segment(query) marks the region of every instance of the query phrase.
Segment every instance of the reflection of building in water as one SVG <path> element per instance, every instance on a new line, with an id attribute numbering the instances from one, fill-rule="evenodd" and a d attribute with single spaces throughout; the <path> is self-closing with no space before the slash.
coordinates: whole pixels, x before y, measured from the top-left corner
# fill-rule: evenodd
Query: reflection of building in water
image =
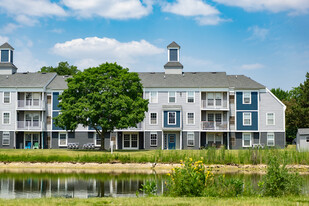
<path id="1" fill-rule="evenodd" d="M 89 180 L 71 178 L 63 179 L 64 178 L 52 179 L 36 179 L 32 178 L 16 179 L 9 178 L 5 179 L 0 179 L 0 198 L 30 198 L 53 197 L 81 198 L 98 197 L 106 197 L 110 196 L 115 197 L 132 197 L 136 196 L 136 191 L 138 191 L 146 181 L 146 179 L 112 179 L 108 180 L 88 179 Z M 162 194 L 164 187 L 164 180 L 162 179 L 157 180 L 158 194 Z M 139 194 L 143 195 L 142 193 Z"/>

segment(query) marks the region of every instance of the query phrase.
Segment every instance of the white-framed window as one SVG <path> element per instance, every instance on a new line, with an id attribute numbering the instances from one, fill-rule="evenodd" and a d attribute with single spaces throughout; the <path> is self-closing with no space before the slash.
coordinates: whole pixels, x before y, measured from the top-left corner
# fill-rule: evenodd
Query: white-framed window
<path id="1" fill-rule="evenodd" d="M 150 99 L 150 103 L 158 103 L 158 92 L 156 91 L 152 91 L 148 94 L 150 95 L 149 101 Z"/>
<path id="2" fill-rule="evenodd" d="M 251 104 L 251 92 L 243 92 L 243 104 Z"/>
<path id="3" fill-rule="evenodd" d="M 123 135 L 123 148 L 126 149 L 138 149 L 138 134 L 132 133 L 126 133 L 124 134 Z"/>
<path id="4" fill-rule="evenodd" d="M 10 132 L 8 132 L 4 131 L 2 134 L 2 145 L 10 145 Z"/>
<path id="5" fill-rule="evenodd" d="M 12 102 L 10 100 L 11 98 L 11 92 L 3 92 L 3 102 L 4 104 L 8 104 Z"/>
<path id="6" fill-rule="evenodd" d="M 194 146 L 195 144 L 194 140 L 195 138 L 194 132 L 188 132 L 187 135 L 187 145 L 190 146 Z"/>
<path id="7" fill-rule="evenodd" d="M 306 137 L 306 142 L 309 143 L 309 136 Z"/>
<path id="8" fill-rule="evenodd" d="M 275 146 L 275 137 L 274 133 L 267 133 L 267 146 Z"/>
<path id="9" fill-rule="evenodd" d="M 150 125 L 156 125 L 159 123 L 157 122 L 158 114 L 157 113 L 150 113 Z"/>
<path id="10" fill-rule="evenodd" d="M 151 132 L 150 135 L 150 146 L 157 146 L 157 133 L 155 132 Z"/>
<path id="11" fill-rule="evenodd" d="M 269 125 L 275 125 L 275 114 L 273 113 L 267 113 L 266 116 L 266 124 Z"/>
<path id="12" fill-rule="evenodd" d="M 214 93 L 207 93 L 207 106 L 214 106 Z"/>
<path id="13" fill-rule="evenodd" d="M 101 146 L 101 137 L 96 133 L 94 133 L 94 142 L 95 146 Z"/>
<path id="14" fill-rule="evenodd" d="M 244 112 L 243 115 L 243 125 L 246 126 L 251 126 L 252 123 L 251 118 L 251 113 L 247 112 Z"/>
<path id="15" fill-rule="evenodd" d="M 194 125 L 195 123 L 195 117 L 193 116 L 195 116 L 193 112 L 188 112 L 187 115 L 187 124 L 190 125 Z"/>
<path id="16" fill-rule="evenodd" d="M 243 133 L 242 136 L 242 146 L 245 147 L 251 147 L 251 133 Z"/>
<path id="17" fill-rule="evenodd" d="M 68 134 L 63 132 L 62 132 L 60 133 L 59 134 L 59 140 L 58 145 L 61 146 L 67 146 L 68 138 Z"/>
<path id="18" fill-rule="evenodd" d="M 7 125 L 10 124 L 10 112 L 3 112 L 3 118 L 2 123 Z"/>
<path id="19" fill-rule="evenodd" d="M 195 92 L 193 91 L 188 91 L 187 94 L 187 103 L 194 103 L 195 101 L 195 95 L 194 97 Z"/>
<path id="20" fill-rule="evenodd" d="M 171 125 L 176 125 L 176 112 L 168 112 L 168 124 Z"/>
<path id="21" fill-rule="evenodd" d="M 211 147 L 212 144 L 223 144 L 223 134 L 221 133 L 207 133 L 207 145 L 208 143 Z"/>
<path id="22" fill-rule="evenodd" d="M 175 91 L 171 91 L 169 92 L 168 93 L 168 102 L 171 103 L 176 103 L 176 92 Z"/>
<path id="23" fill-rule="evenodd" d="M 222 93 L 215 93 L 215 102 L 216 106 L 222 106 Z"/>

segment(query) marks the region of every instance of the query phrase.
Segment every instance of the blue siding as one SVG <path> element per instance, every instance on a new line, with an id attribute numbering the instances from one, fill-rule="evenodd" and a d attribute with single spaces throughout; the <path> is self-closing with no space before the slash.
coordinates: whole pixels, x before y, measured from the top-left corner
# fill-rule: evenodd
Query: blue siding
<path id="1" fill-rule="evenodd" d="M 10 62 L 13 63 L 13 51 L 11 49 L 11 51 L 10 54 L 11 52 L 10 58 Z"/>
<path id="2" fill-rule="evenodd" d="M 180 118 L 181 120 L 180 115 L 180 111 L 164 111 L 164 127 L 167 128 L 180 128 Z M 168 122 L 168 112 L 176 112 L 176 125 L 169 125 Z"/>
<path id="3" fill-rule="evenodd" d="M 243 112 L 237 112 L 237 130 L 258 130 L 258 112 L 251 112 L 252 123 L 251 126 L 244 126 L 243 123 Z"/>
<path id="4" fill-rule="evenodd" d="M 9 60 L 9 50 L 1 50 L 1 62 L 8 62 Z"/>
<path id="5" fill-rule="evenodd" d="M 251 92 L 251 104 L 243 104 L 243 93 L 241 92 L 236 92 L 236 96 L 237 100 L 236 99 L 237 106 L 237 110 L 258 110 L 258 93 L 256 92 Z"/>
<path id="6" fill-rule="evenodd" d="M 60 108 L 58 106 L 59 102 L 58 98 L 59 96 L 59 92 L 53 92 L 53 110 L 60 110 Z"/>
<path id="7" fill-rule="evenodd" d="M 55 125 L 54 124 L 54 118 L 52 121 L 53 125 L 52 123 L 52 129 L 55 130 L 64 130 L 62 128 L 58 127 Z M 59 112 L 53 112 L 53 118 L 58 116 L 59 114 Z"/>

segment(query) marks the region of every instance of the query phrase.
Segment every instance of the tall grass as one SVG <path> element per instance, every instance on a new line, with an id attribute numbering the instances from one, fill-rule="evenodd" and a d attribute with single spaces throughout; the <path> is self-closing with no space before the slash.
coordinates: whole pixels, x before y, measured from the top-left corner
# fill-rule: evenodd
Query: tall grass
<path id="1" fill-rule="evenodd" d="M 180 161 L 190 157 L 195 161 L 202 159 L 204 164 L 266 164 L 269 160 L 269 156 L 277 156 L 281 163 L 292 164 L 298 164 L 309 165 L 309 152 L 297 152 L 296 150 L 284 149 L 255 149 L 231 150 L 210 148 L 206 150 L 176 150 L 136 151 L 119 151 L 112 154 L 108 152 L 97 151 L 95 152 L 63 150 L 29 150 L 25 151 L 13 150 L 0 150 L 0 162 L 61 162 L 84 163 L 90 162 L 91 163 L 113 163 L 117 162 L 122 163 L 145 163 L 149 162 L 166 163 L 180 163 Z"/>

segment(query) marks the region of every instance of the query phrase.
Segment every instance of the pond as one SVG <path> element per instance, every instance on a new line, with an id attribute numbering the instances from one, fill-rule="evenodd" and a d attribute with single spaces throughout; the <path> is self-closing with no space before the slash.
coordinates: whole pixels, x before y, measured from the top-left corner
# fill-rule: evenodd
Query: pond
<path id="1" fill-rule="evenodd" d="M 65 174 L 53 173 L 16 173 L 2 172 L 0 175 L 0 198 L 31 198 L 54 197 L 79 198 L 104 197 L 136 197 L 136 191 L 138 191 L 147 180 L 154 180 L 157 182 L 158 190 L 158 195 L 162 194 L 165 189 L 165 185 L 164 183 L 167 177 L 166 175 L 148 174 L 114 174 L 98 173 L 94 174 L 78 173 Z M 235 177 L 243 178 L 246 182 L 250 181 L 253 187 L 257 188 L 258 181 L 262 178 L 261 174 L 225 174 L 226 178 Z M 309 195 L 309 175 L 301 175 L 304 179 L 303 192 Z M 144 195 L 141 192 L 140 195 Z"/>

